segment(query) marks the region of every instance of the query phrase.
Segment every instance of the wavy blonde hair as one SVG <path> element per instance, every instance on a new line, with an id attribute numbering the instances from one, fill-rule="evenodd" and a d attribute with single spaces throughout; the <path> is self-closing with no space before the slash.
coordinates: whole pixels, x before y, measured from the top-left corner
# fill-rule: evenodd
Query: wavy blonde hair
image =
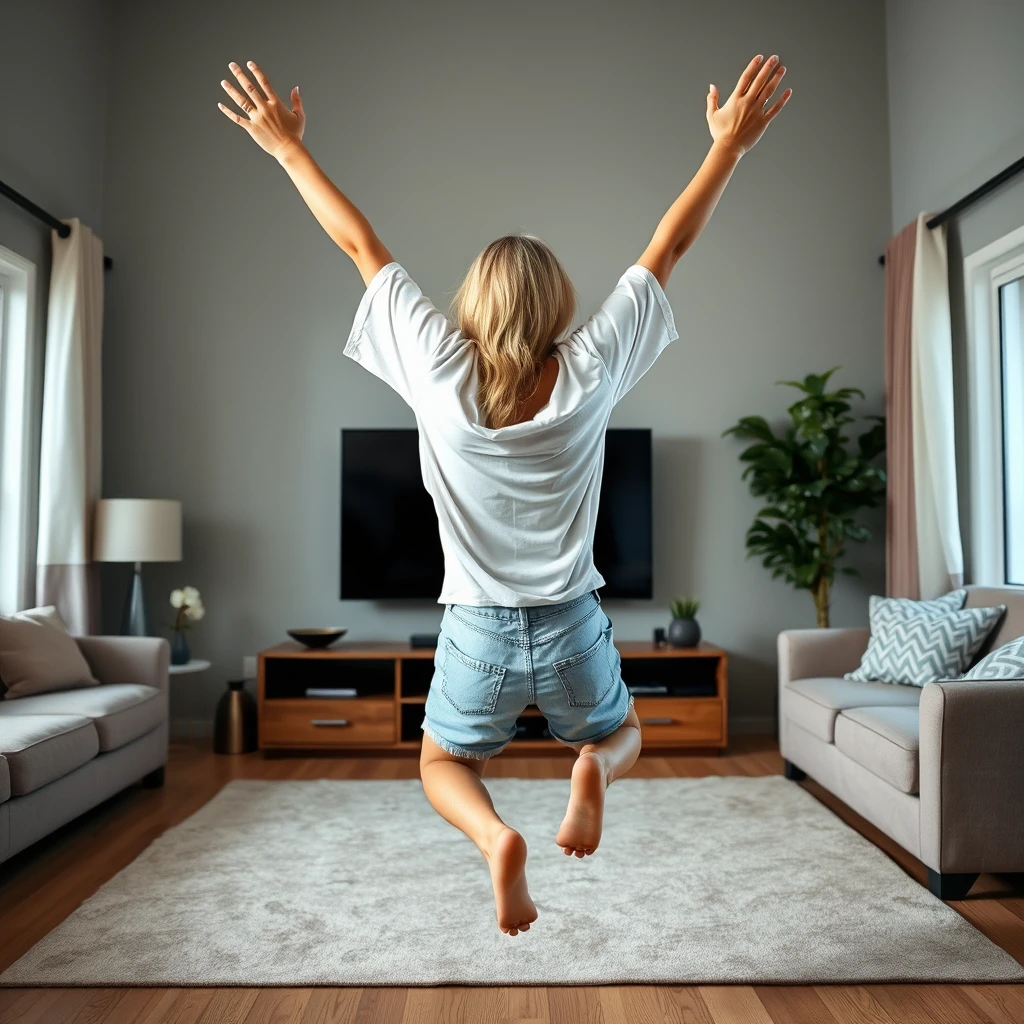
<path id="1" fill-rule="evenodd" d="M 516 422 L 517 417 L 538 387 L 545 361 L 572 321 L 577 301 L 571 281 L 552 251 L 541 239 L 528 235 L 508 235 L 491 242 L 475 259 L 453 300 L 452 312 L 464 336 L 476 346 L 478 361 L 478 402 L 488 426 L 495 429 Z"/>

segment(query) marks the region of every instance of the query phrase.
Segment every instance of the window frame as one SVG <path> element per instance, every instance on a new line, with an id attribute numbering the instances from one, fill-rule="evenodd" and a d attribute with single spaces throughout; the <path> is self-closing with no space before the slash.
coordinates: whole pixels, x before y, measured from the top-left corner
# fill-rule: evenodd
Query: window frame
<path id="1" fill-rule="evenodd" d="M 15 567 L 14 571 L 0 572 L 0 613 L 7 614 L 21 609 L 31 603 L 33 583 L 29 559 L 35 497 L 32 493 L 35 477 L 31 469 L 34 444 L 32 423 L 35 367 L 33 353 L 36 324 L 36 264 L 15 252 L 0 245 L 0 286 L 3 290 L 0 329 L 0 503 L 4 511 L 0 518 L 0 565 Z"/>
<path id="2" fill-rule="evenodd" d="M 969 484 L 971 577 L 973 583 L 991 586 L 1007 586 L 1005 539 L 1005 448 L 1003 432 L 1003 386 L 1000 287 L 1024 275 L 1024 227 L 1020 227 L 963 259 L 967 335 Z"/>

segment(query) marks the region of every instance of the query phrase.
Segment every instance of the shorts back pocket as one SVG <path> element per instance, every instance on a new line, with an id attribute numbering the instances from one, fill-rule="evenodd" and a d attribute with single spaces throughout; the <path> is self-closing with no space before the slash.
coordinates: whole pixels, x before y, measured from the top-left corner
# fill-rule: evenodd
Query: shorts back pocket
<path id="1" fill-rule="evenodd" d="M 600 704 L 620 677 L 620 658 L 612 642 L 612 628 L 610 624 L 591 647 L 580 653 L 554 663 L 554 668 L 564 688 L 571 707 L 592 707 Z"/>
<path id="2" fill-rule="evenodd" d="M 460 651 L 450 639 L 446 637 L 443 662 L 441 668 L 441 692 L 456 710 L 464 714 L 477 715 L 489 715 L 494 713 L 506 671 L 504 667 L 492 665 L 472 658 Z"/>

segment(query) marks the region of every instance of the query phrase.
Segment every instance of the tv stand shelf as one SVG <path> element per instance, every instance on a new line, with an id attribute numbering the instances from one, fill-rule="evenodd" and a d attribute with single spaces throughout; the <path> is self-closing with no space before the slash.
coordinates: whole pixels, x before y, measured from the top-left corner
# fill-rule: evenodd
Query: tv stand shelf
<path id="1" fill-rule="evenodd" d="M 420 750 L 422 713 L 433 672 L 434 651 L 390 642 L 342 643 L 325 650 L 310 650 L 295 642 L 285 642 L 260 653 L 258 664 L 259 747 L 264 752 L 328 751 L 370 755 L 392 752 L 413 754 Z M 636 710 L 642 724 L 644 750 L 722 750 L 727 744 L 728 681 L 726 652 L 709 645 L 680 649 L 626 640 L 615 644 L 622 658 L 622 677 L 634 695 Z M 508 749 L 512 753 L 549 753 L 568 749 L 546 734 L 546 722 L 538 707 L 530 705 L 518 720 L 519 734 Z M 309 688 L 355 690 L 355 697 L 305 697 Z"/>

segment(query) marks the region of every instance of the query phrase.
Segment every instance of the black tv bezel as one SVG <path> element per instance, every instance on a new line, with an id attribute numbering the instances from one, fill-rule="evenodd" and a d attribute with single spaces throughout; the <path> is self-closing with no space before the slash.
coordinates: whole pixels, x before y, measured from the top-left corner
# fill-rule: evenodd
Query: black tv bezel
<path id="1" fill-rule="evenodd" d="M 397 433 L 417 435 L 419 431 L 414 427 L 342 427 L 339 432 L 338 529 L 339 549 L 338 560 L 339 600 L 381 602 L 400 604 L 436 602 L 436 598 L 426 596 L 406 597 L 384 596 L 346 596 L 344 589 L 344 543 L 343 539 L 344 459 L 345 434 L 366 434 Z M 623 594 L 608 592 L 608 586 L 601 589 L 602 598 L 615 601 L 652 600 L 654 591 L 654 540 L 653 536 L 654 518 L 653 429 L 645 427 L 608 427 L 605 433 L 646 435 L 648 443 L 645 448 L 647 465 L 647 477 L 650 482 L 648 518 L 646 534 L 648 541 L 648 587 L 644 593 Z"/>

